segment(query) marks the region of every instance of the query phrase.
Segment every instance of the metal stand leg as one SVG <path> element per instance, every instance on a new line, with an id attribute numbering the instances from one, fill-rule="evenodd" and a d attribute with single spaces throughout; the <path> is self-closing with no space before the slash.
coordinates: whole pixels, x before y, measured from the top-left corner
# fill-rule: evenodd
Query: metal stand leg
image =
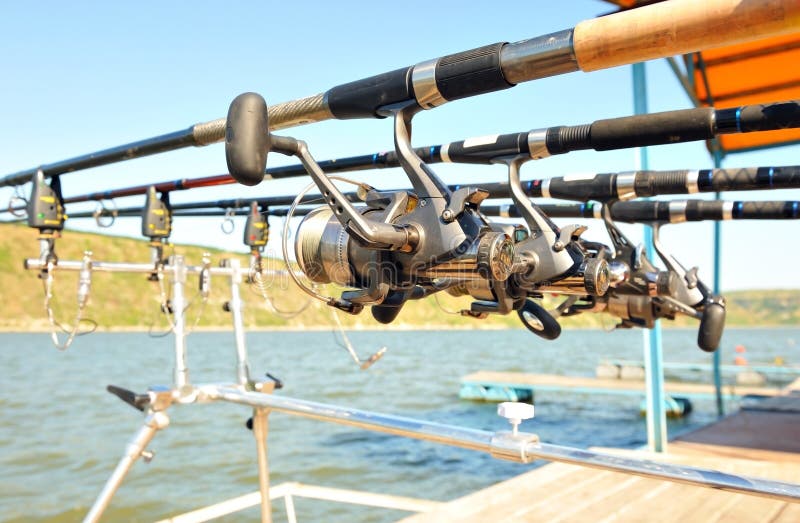
<path id="1" fill-rule="evenodd" d="M 157 431 L 166 428 L 169 424 L 169 419 L 165 412 L 158 411 L 148 415 L 143 426 L 139 430 L 126 448 L 125 454 L 120 461 L 90 510 L 84 519 L 84 523 L 93 523 L 98 521 L 109 504 L 127 474 L 136 460 L 146 452 L 146 448 L 155 435 Z"/>
<path id="2" fill-rule="evenodd" d="M 253 431 L 256 441 L 259 476 L 259 488 L 261 495 L 261 519 L 262 523 L 272 523 L 271 510 L 271 504 L 269 496 L 269 477 L 267 447 L 268 422 L 267 417 L 269 410 L 261 408 L 256 408 L 253 412 Z"/>
<path id="3" fill-rule="evenodd" d="M 186 306 L 184 287 L 186 283 L 187 275 L 186 266 L 183 256 L 176 255 L 170 258 L 170 266 L 172 286 L 173 330 L 175 340 L 175 357 L 174 380 L 176 389 L 182 393 L 190 388 L 186 342 L 185 319 L 184 310 Z"/>

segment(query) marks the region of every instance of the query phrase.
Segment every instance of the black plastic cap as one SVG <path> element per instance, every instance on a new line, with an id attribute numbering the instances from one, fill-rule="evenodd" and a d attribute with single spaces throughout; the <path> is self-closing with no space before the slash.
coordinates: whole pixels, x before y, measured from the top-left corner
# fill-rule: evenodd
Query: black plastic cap
<path id="1" fill-rule="evenodd" d="M 244 185 L 253 186 L 261 182 L 265 175 L 267 155 L 271 145 L 271 140 L 269 132 L 267 105 L 263 97 L 256 93 L 249 93 L 240 94 L 232 101 L 227 116 L 225 149 L 227 166 L 232 177 L 238 182 Z"/>
<path id="2" fill-rule="evenodd" d="M 713 302 L 706 305 L 703 312 L 698 333 L 698 345 L 704 352 L 713 352 L 718 348 L 723 332 L 725 323 L 726 311 L 725 306 L 719 303 Z"/>

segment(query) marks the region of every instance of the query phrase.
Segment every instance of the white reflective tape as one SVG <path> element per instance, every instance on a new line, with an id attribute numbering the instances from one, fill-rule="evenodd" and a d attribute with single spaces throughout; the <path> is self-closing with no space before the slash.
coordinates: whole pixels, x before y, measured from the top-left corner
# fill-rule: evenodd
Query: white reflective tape
<path id="1" fill-rule="evenodd" d="M 574 173 L 568 174 L 563 176 L 563 180 L 566 182 L 580 181 L 591 180 L 597 176 L 596 173 Z"/>
<path id="2" fill-rule="evenodd" d="M 449 156 L 449 149 L 450 143 L 449 143 L 442 145 L 440 148 L 440 154 L 442 162 L 451 163 L 451 160 Z"/>
<path id="3" fill-rule="evenodd" d="M 598 219 L 602 219 L 603 217 L 603 204 L 597 202 L 593 204 L 593 214 L 594 218 Z"/>
<path id="4" fill-rule="evenodd" d="M 698 183 L 699 175 L 699 170 L 692 170 L 687 173 L 686 178 L 685 186 L 688 194 L 693 194 L 699 192 L 699 187 Z"/>
<path id="5" fill-rule="evenodd" d="M 510 204 L 504 204 L 500 205 L 499 213 L 498 213 L 500 217 L 506 218 L 510 218 Z"/>
<path id="6" fill-rule="evenodd" d="M 727 201 L 723 203 L 722 214 L 722 220 L 732 220 L 733 216 L 734 201 Z"/>
<path id="7" fill-rule="evenodd" d="M 463 142 L 463 147 L 465 148 L 474 147 L 493 144 L 497 143 L 500 135 L 496 134 L 494 135 L 490 135 L 465 139 Z"/>
<path id="8" fill-rule="evenodd" d="M 542 180 L 541 189 L 542 197 L 549 198 L 551 197 L 549 189 L 550 182 L 550 178 Z"/>
<path id="9" fill-rule="evenodd" d="M 668 205 L 670 223 L 678 223 L 686 221 L 686 211 L 688 202 L 685 200 L 681 200 L 679 201 L 670 201 Z"/>
<path id="10" fill-rule="evenodd" d="M 621 173 L 616 176 L 615 182 L 617 197 L 620 201 L 630 200 L 636 197 L 635 186 L 635 173 Z"/>

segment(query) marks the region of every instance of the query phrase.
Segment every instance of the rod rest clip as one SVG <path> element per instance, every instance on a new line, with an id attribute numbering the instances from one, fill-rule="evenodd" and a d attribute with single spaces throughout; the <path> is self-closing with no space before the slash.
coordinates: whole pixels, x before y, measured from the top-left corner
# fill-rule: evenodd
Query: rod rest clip
<path id="1" fill-rule="evenodd" d="M 172 402 L 172 391 L 163 387 L 151 389 L 146 393 L 142 394 L 120 387 L 113 385 L 109 385 L 105 388 L 108 392 L 116 396 L 124 402 L 136 409 L 143 412 L 147 409 L 157 411 L 166 409 Z"/>

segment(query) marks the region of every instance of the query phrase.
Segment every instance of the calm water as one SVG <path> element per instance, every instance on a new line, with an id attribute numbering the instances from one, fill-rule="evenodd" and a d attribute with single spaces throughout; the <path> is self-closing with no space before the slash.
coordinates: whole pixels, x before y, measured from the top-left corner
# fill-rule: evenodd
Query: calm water
<path id="1" fill-rule="evenodd" d="M 56 352 L 44 334 L 0 334 L 0 521 L 66 522 L 82 519 L 141 421 L 142 415 L 104 391 L 107 383 L 138 390 L 171 382 L 172 338 L 153 339 L 144 334 L 96 334 L 78 339 L 66 353 Z M 544 342 L 523 331 L 461 331 L 437 332 L 352 332 L 351 338 L 363 357 L 385 344 L 389 349 L 385 357 L 366 373 L 358 370 L 330 332 L 252 333 L 247 336 L 253 375 L 268 371 L 284 380 L 282 395 L 404 415 L 486 430 L 505 430 L 506 422 L 495 415 L 496 405 L 460 401 L 457 396 L 460 376 L 480 369 L 591 375 L 600 357 L 641 359 L 641 332 L 566 331 L 557 342 Z M 498 461 L 481 454 L 272 413 L 270 420 L 269 446 L 272 485 L 288 481 L 447 500 L 528 470 L 530 466 Z M 248 408 L 217 404 L 176 406 L 170 409 L 171 426 L 157 435 L 150 448 L 158 454 L 149 465 L 138 461 L 106 513 L 106 521 L 151 521 L 258 489 L 253 436 L 244 426 Z M 637 447 L 647 441 L 637 400 L 621 397 L 539 393 L 535 420 L 524 424 L 525 430 L 537 432 L 545 442 L 582 447 L 597 446 Z M 196 384 L 234 379 L 233 339 L 230 333 L 195 333 L 188 338 L 191 378 Z M 724 361 L 732 360 L 734 345 L 746 345 L 750 361 L 766 361 L 779 356 L 796 363 L 800 329 L 745 330 L 729 329 L 723 339 Z M 391 522 L 406 513 L 296 499 L 299 521 Z M 709 357 L 694 346 L 695 331 L 669 330 L 664 332 L 665 359 L 676 361 L 709 361 Z M 714 420 L 712 402 L 699 402 L 688 419 L 669 422 L 671 436 Z M 258 520 L 257 508 L 232 517 L 227 521 Z M 283 519 L 282 502 L 276 502 L 275 519 Z"/>

